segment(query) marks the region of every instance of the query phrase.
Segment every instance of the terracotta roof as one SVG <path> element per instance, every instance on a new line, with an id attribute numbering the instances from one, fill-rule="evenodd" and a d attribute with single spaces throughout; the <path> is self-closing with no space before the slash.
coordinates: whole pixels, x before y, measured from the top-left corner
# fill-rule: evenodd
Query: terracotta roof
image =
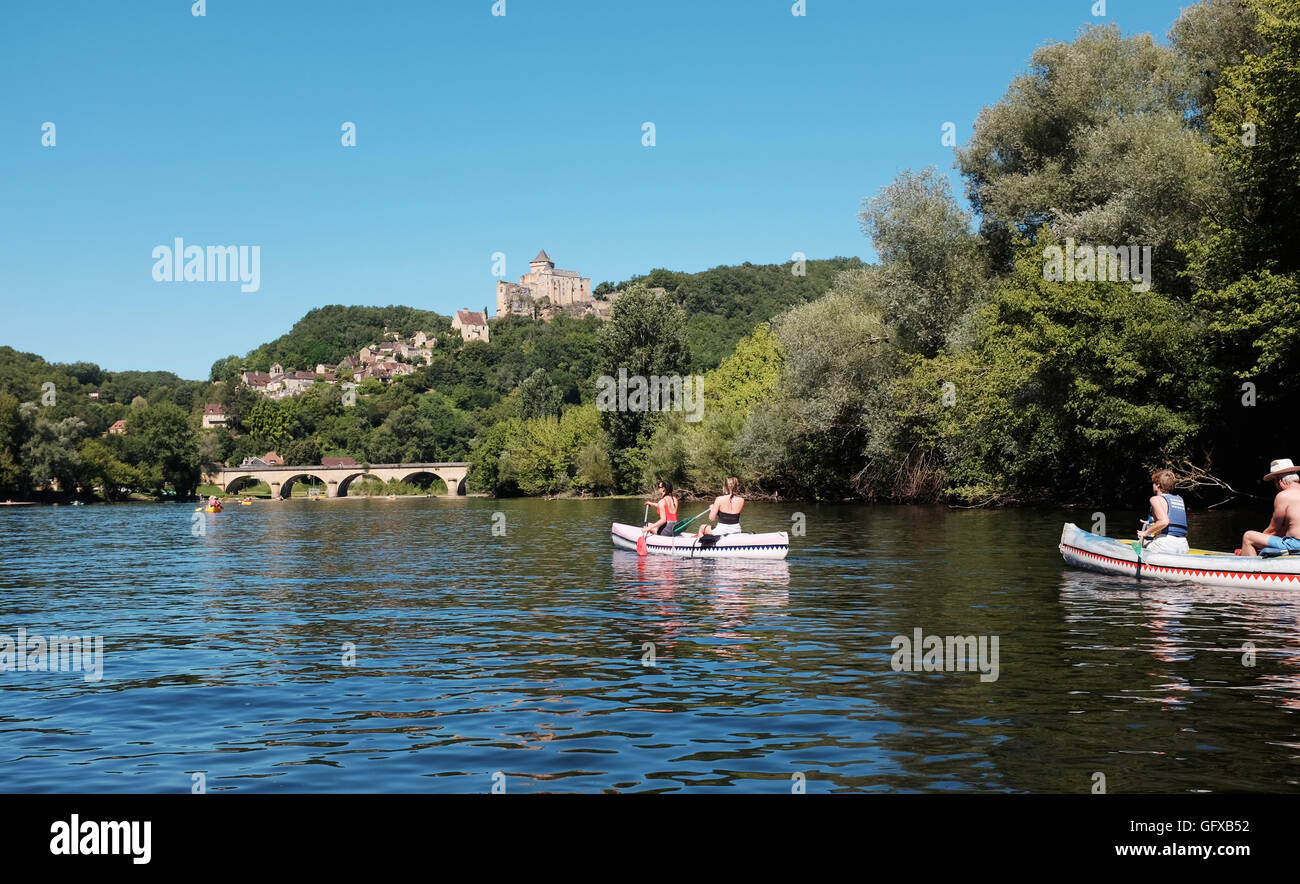
<path id="1" fill-rule="evenodd" d="M 486 325 L 486 319 L 483 312 L 463 310 L 458 310 L 456 315 L 462 325 L 468 325 L 481 326 Z"/>
<path id="2" fill-rule="evenodd" d="M 205 409 L 205 415 L 225 415 L 224 407 L 218 404 L 208 404 Z"/>
<path id="3" fill-rule="evenodd" d="M 321 462 L 322 466 L 328 467 L 351 466 L 357 466 L 356 461 L 350 457 L 324 457 Z"/>

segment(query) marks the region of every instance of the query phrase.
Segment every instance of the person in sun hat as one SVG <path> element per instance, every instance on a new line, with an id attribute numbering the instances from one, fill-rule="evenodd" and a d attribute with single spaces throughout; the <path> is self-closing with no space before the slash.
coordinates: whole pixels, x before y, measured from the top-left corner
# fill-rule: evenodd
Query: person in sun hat
<path id="1" fill-rule="evenodd" d="M 1263 481 L 1272 481 L 1278 492 L 1275 496 L 1273 514 L 1269 525 L 1263 532 L 1247 531 L 1243 536 L 1240 554 L 1246 556 L 1258 555 L 1259 550 L 1267 548 L 1286 553 L 1300 551 L 1300 516 L 1300 468 L 1295 466 L 1290 459 L 1272 460 L 1269 473 L 1263 477 Z"/>

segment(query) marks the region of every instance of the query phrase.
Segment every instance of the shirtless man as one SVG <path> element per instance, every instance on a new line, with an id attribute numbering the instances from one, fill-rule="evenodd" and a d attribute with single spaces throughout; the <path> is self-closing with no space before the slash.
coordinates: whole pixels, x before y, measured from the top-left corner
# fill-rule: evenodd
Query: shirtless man
<path id="1" fill-rule="evenodd" d="M 1275 497 L 1273 514 L 1269 525 L 1263 532 L 1247 531 L 1242 537 L 1241 556 L 1256 556 L 1260 549 L 1267 548 L 1285 551 L 1300 550 L 1300 502 L 1300 468 L 1293 465 L 1290 459 L 1274 460 L 1270 466 L 1270 472 L 1264 477 L 1264 481 L 1272 481 L 1279 492 Z"/>

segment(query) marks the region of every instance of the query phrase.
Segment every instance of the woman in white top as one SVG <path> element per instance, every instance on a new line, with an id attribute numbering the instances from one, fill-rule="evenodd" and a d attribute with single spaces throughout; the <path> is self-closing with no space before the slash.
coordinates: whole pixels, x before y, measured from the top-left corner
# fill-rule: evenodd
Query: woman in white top
<path id="1" fill-rule="evenodd" d="M 698 537 L 711 534 L 719 536 L 743 532 L 740 523 L 740 514 L 746 501 L 738 493 L 738 478 L 729 476 L 724 483 L 725 494 L 717 497 L 711 506 L 709 512 L 709 519 L 717 522 L 716 526 L 702 525 Z"/>

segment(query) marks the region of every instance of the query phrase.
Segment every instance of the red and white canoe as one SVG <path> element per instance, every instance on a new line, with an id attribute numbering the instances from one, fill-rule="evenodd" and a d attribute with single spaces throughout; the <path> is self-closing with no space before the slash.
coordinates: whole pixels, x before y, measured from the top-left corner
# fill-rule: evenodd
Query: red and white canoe
<path id="1" fill-rule="evenodd" d="M 692 535 L 686 534 L 671 537 L 656 535 L 647 535 L 647 551 L 652 554 L 669 555 L 685 558 L 703 558 L 734 557 L 750 559 L 785 559 L 789 549 L 788 532 L 772 532 L 759 534 L 741 533 L 719 536 L 715 542 L 704 542 Z M 641 527 L 614 522 L 611 526 L 611 541 L 620 549 L 635 551 L 642 532 Z"/>
<path id="2" fill-rule="evenodd" d="M 1065 523 L 1059 547 L 1066 562 L 1072 566 L 1109 574 L 1216 586 L 1271 590 L 1300 590 L 1300 555 L 1269 557 L 1243 557 L 1228 553 L 1194 549 L 1185 554 L 1155 553 L 1143 551 L 1140 566 L 1131 542 L 1089 533 L 1070 523 Z"/>

